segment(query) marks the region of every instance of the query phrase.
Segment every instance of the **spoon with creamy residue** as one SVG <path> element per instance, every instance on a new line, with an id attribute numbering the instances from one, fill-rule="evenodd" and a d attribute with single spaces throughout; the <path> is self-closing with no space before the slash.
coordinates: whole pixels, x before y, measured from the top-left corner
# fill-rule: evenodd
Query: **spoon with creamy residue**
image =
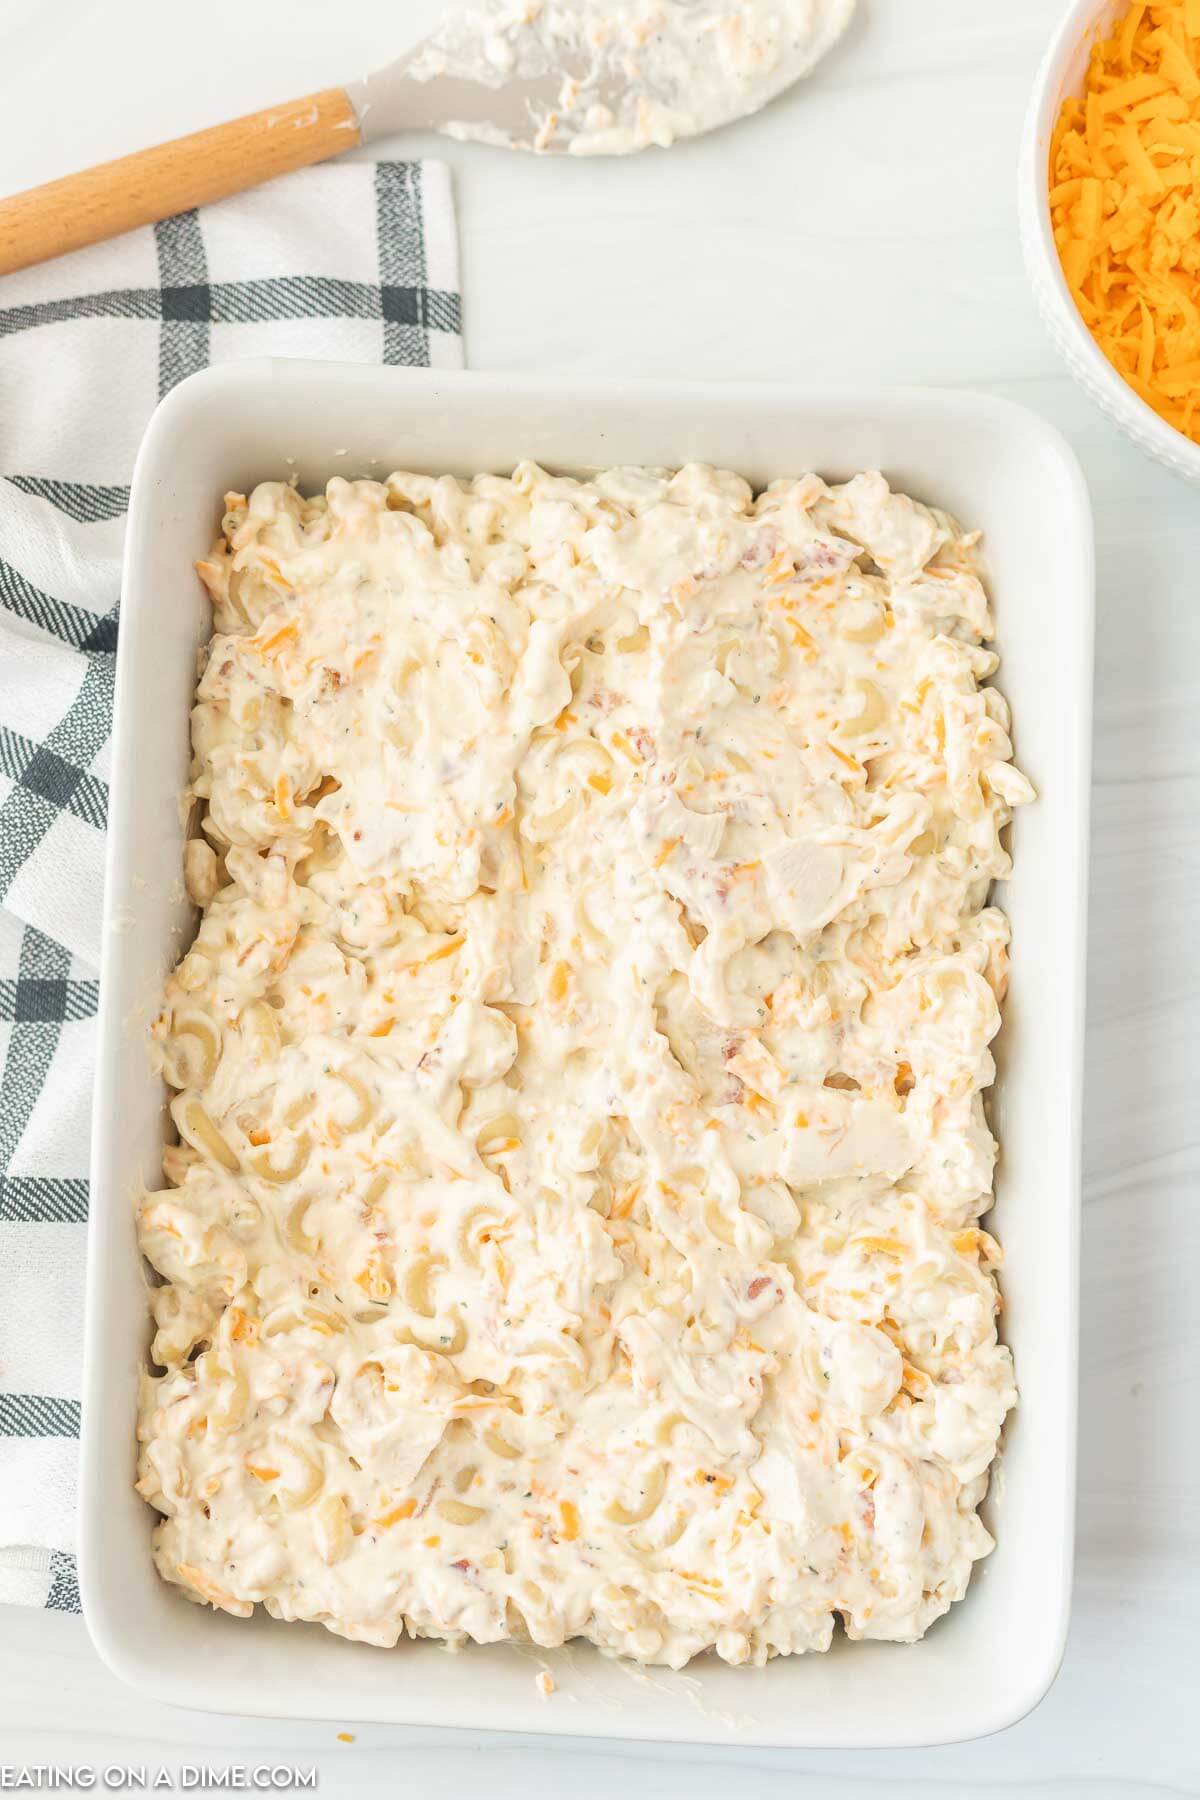
<path id="1" fill-rule="evenodd" d="M 471 0 L 450 10 L 431 36 L 401 60 L 344 87 L 331 88 L 0 200 L 0 275 L 212 201 L 396 132 L 433 129 L 460 139 L 531 151 L 589 155 L 622 155 L 706 132 L 757 111 L 810 71 L 841 35 L 854 12 L 855 0 Z"/>
<path id="2" fill-rule="evenodd" d="M 392 120 L 414 121 L 457 137 L 528 150 L 586 155 L 627 153 L 706 132 L 757 111 L 808 72 L 842 34 L 852 15 L 856 0 L 484 0 L 453 11 L 414 54 L 349 91 L 364 122 L 375 104 Z"/>

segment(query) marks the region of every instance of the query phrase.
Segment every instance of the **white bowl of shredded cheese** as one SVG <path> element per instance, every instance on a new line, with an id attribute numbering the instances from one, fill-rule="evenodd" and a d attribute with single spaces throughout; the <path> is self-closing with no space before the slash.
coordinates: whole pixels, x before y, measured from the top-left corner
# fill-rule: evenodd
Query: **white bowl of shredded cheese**
<path id="1" fill-rule="evenodd" d="M 1200 483 L 1200 446 L 1144 400 L 1104 353 L 1082 316 L 1068 284 L 1054 232 L 1050 199 L 1050 160 L 1052 141 L 1064 99 L 1083 94 L 1089 59 L 1097 39 L 1118 33 L 1131 11 L 1128 0 L 1077 0 L 1067 8 L 1039 70 L 1026 120 L 1019 167 L 1020 226 L 1024 259 L 1039 310 L 1053 343 L 1079 385 L 1142 451 L 1189 481 Z M 1190 16 L 1186 0 L 1180 0 L 1181 20 Z"/>

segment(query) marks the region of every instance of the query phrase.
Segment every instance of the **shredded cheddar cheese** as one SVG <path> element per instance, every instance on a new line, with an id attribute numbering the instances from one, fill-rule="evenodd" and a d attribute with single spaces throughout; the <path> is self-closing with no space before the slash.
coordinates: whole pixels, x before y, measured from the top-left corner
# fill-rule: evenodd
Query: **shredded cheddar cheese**
<path id="1" fill-rule="evenodd" d="M 1050 204 L 1057 248 L 1072 297 L 1098 345 L 1135 392 L 1169 424 L 1200 442 L 1200 419 L 1194 414 L 1200 395 L 1200 0 L 1166 0 L 1161 4 L 1135 4 L 1092 49 L 1082 97 L 1064 101 L 1052 138 L 1049 162 Z"/>

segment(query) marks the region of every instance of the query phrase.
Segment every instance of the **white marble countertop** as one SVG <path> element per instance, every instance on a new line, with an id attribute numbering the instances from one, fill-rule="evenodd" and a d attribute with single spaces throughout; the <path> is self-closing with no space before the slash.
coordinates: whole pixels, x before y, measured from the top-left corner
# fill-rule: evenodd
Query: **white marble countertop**
<path id="1" fill-rule="evenodd" d="M 693 1800 L 751 1785 L 762 1797 L 793 1792 L 865 1796 L 885 1777 L 893 1794 L 1121 1796 L 1200 1792 L 1200 1751 L 1193 1696 L 1200 1569 L 1194 1375 L 1200 1336 L 1187 1270 L 1200 1260 L 1200 1136 L 1193 1084 L 1200 1076 L 1200 945 L 1187 883 L 1200 872 L 1200 762 L 1193 722 L 1200 699 L 1200 496 L 1142 459 L 1071 386 L 1042 335 L 1019 264 L 1014 196 L 1016 140 L 1032 76 L 1061 0 L 862 0 L 854 34 L 806 88 L 756 121 L 703 142 L 621 164 L 552 164 L 414 138 L 405 151 L 443 154 L 455 169 L 463 251 L 468 361 L 476 368 L 970 385 L 1017 398 L 1053 419 L 1080 454 L 1096 507 L 1099 570 L 1085 1181 L 1079 1539 L 1074 1622 L 1062 1675 L 1040 1709 L 1004 1735 L 968 1746 L 897 1754 L 675 1752 L 363 1727 L 346 1746 L 333 1726 L 211 1719 L 141 1702 L 102 1669 L 78 1618 L 0 1608 L 0 1763 L 251 1764 L 263 1758 L 317 1765 L 324 1794 L 371 1794 L 397 1783 L 424 1797 L 522 1794 L 532 1782 L 579 1797 L 685 1792 Z M 419 33 L 443 0 L 358 0 L 332 17 L 324 0 L 213 0 L 194 8 L 152 0 L 75 0 L 71 9 L 0 0 L 0 193 L 364 70 Z"/>

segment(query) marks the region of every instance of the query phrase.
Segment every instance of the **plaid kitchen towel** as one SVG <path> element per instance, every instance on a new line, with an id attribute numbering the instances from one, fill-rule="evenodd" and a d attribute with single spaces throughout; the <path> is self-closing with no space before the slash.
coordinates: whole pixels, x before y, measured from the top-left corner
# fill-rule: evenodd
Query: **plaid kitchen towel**
<path id="1" fill-rule="evenodd" d="M 109 742 L 124 518 L 134 454 L 154 405 L 179 380 L 208 364 L 262 353 L 446 368 L 463 364 L 456 237 L 449 171 L 439 163 L 330 164 L 0 281 L 0 1600 L 78 1610 L 73 1554 L 90 1098 L 94 1058 Z"/>

